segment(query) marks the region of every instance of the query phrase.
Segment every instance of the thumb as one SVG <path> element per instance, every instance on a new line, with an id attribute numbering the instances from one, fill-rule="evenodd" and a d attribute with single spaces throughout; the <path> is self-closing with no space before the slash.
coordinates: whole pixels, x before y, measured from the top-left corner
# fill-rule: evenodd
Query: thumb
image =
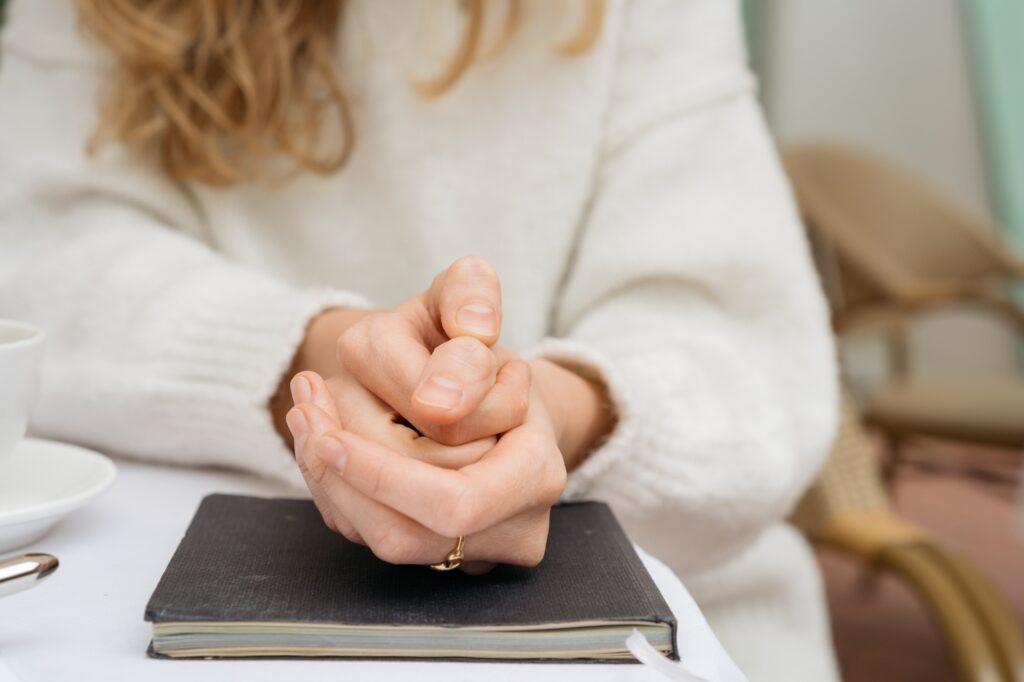
<path id="1" fill-rule="evenodd" d="M 460 336 L 469 336 L 477 339 L 490 347 L 499 339 L 501 320 L 501 293 L 499 280 L 496 271 L 485 259 L 474 256 L 467 256 L 457 260 L 435 278 L 425 295 L 427 308 L 448 338 L 453 339 Z"/>

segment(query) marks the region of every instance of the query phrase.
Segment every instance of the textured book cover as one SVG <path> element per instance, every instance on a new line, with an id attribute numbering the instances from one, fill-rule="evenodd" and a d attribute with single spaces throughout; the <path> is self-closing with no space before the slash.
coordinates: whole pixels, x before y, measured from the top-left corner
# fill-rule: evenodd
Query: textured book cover
<path id="1" fill-rule="evenodd" d="M 209 629 L 219 623 L 263 624 L 267 627 L 290 626 L 347 626 L 345 631 L 432 632 L 468 632 L 467 628 L 516 632 L 537 629 L 550 632 L 558 626 L 643 623 L 661 626 L 672 640 L 664 646 L 675 659 L 675 618 L 609 508 L 601 502 L 562 503 L 552 509 L 547 552 L 541 564 L 534 568 L 499 566 L 484 576 L 470 576 L 458 571 L 439 573 L 420 566 L 396 566 L 380 561 L 367 549 L 329 531 L 311 501 L 213 494 L 205 498 L 146 607 L 145 618 L 156 625 L 197 624 Z M 508 659 L 499 652 L 474 654 L 477 658 Z M 360 657 L 391 656 L 387 650 Z M 268 634 L 260 641 L 281 644 Z M 275 655 L 254 652 L 254 645 L 246 648 L 250 655 Z M 312 655 L 332 655 L 322 648 Z M 462 658 L 455 654 L 435 658 Z M 309 644 L 293 637 L 294 644 Z"/>

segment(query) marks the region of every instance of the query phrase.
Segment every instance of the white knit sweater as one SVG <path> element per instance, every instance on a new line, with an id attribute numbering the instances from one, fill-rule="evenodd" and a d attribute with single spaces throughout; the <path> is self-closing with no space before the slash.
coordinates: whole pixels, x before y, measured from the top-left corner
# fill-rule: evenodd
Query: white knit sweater
<path id="1" fill-rule="evenodd" d="M 299 483 L 291 456 L 273 429 L 266 406 L 312 315 L 327 305 L 392 305 L 421 290 L 435 273 L 463 254 L 481 254 L 498 269 L 504 292 L 503 343 L 525 354 L 539 354 L 599 375 L 609 384 L 619 419 L 613 435 L 570 476 L 569 493 L 610 500 L 636 540 L 705 591 L 712 624 L 718 603 L 742 615 L 722 620 L 719 634 L 755 680 L 762 662 L 726 632 L 750 621 L 736 594 L 779 600 L 778 621 L 808 631 L 794 636 L 809 675 L 831 675 L 821 620 L 820 597 L 805 548 L 777 526 L 823 463 L 835 422 L 835 371 L 826 314 L 791 198 L 754 97 L 734 1 L 700 0 L 611 2 L 600 42 L 581 58 L 555 55 L 557 3 L 532 3 L 514 40 L 498 56 L 474 67 L 444 97 L 423 100 L 409 84 L 421 70 L 421 23 L 410 16 L 419 2 L 353 0 L 347 6 L 337 58 L 353 107 L 357 146 L 348 165 L 330 177 L 307 175 L 282 186 L 250 185 L 224 190 L 172 182 L 153 161 L 112 148 L 93 159 L 82 152 L 96 119 L 99 86 L 110 58 L 78 32 L 69 0 L 16 0 L 10 10 L 0 70 L 0 315 L 33 321 L 47 329 L 50 341 L 34 432 L 136 457 L 186 464 L 227 464 Z M 781 598 L 800 575 L 813 583 L 800 604 Z M 755 565 L 727 587 L 728 563 Z M 782 642 L 779 623 L 765 625 L 758 637 Z M 789 551 L 757 549 L 778 533 Z"/>

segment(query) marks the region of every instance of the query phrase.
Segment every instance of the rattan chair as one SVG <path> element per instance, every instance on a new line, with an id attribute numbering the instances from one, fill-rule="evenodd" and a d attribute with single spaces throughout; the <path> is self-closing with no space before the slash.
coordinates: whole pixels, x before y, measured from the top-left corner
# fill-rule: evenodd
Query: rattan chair
<path id="1" fill-rule="evenodd" d="M 830 459 L 815 485 L 803 498 L 791 520 L 814 541 L 838 548 L 864 561 L 877 570 L 894 572 L 908 582 L 921 597 L 939 624 L 957 667 L 960 678 L 966 681 L 1018 682 L 1024 680 L 1024 638 L 1014 617 L 1000 596 L 970 563 L 928 536 L 927 532 L 903 519 L 894 511 L 882 482 L 873 447 L 849 396 L 844 395 L 840 426 Z"/>
<path id="2" fill-rule="evenodd" d="M 825 146 L 797 148 L 784 156 L 815 249 L 816 263 L 828 293 L 838 332 L 877 324 L 890 336 L 897 372 L 891 390 L 908 386 L 906 328 L 916 310 L 957 302 L 979 303 L 999 312 L 1024 330 L 1024 318 L 1008 298 L 1005 283 L 1024 271 L 992 241 L 918 187 L 879 163 L 851 151 Z M 894 572 L 915 589 L 938 621 L 962 680 L 1024 681 L 1024 638 L 1012 612 L 977 569 L 896 513 L 883 484 L 875 449 L 852 397 L 844 390 L 839 431 L 829 460 L 815 485 L 803 498 L 792 519 L 813 541 L 843 550 L 877 570 Z M 999 441 L 994 427 L 985 432 L 962 413 L 935 419 L 936 412 L 923 412 L 931 419 L 896 419 L 876 395 L 868 416 L 890 434 L 925 433 Z M 1003 443 L 1014 434 L 1000 433 Z M 968 423 L 963 430 L 950 425 Z"/>
<path id="3" fill-rule="evenodd" d="M 1024 280 L 1024 265 L 996 240 L 994 228 L 977 223 L 935 192 L 881 160 L 843 147 L 815 145 L 795 148 L 785 153 L 785 163 L 819 261 L 823 282 L 831 302 L 837 334 L 844 335 L 855 330 L 875 329 L 887 338 L 892 370 L 889 380 L 867 392 L 863 408 L 865 419 L 888 435 L 895 455 L 907 436 L 926 435 L 1019 448 L 1024 445 L 1024 380 L 1016 373 L 986 378 L 911 374 L 908 329 L 919 312 L 954 307 L 969 307 L 992 313 L 1024 337 L 1024 313 L 1012 297 L 1013 287 Z"/>

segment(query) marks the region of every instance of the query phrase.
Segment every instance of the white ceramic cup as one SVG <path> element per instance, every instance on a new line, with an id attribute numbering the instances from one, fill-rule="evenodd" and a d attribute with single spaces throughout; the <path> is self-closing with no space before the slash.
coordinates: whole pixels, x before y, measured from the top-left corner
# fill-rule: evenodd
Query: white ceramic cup
<path id="1" fill-rule="evenodd" d="M 30 413 L 37 394 L 45 334 L 39 328 L 23 322 L 0 319 L 0 473 L 13 452 L 16 445 L 25 434 Z"/>

